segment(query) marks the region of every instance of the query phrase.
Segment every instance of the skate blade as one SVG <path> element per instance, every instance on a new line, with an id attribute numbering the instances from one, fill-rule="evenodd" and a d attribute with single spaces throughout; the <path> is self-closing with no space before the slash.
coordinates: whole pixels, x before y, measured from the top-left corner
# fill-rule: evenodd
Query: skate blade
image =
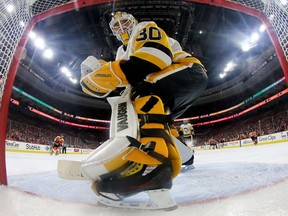
<path id="1" fill-rule="evenodd" d="M 98 198 L 98 202 L 103 205 L 106 206 L 125 209 L 138 210 L 157 210 L 170 211 L 174 210 L 178 208 L 177 204 L 174 199 L 170 194 L 170 190 L 166 189 L 160 189 L 158 190 L 153 190 L 145 191 L 148 195 L 149 196 L 149 200 L 142 202 L 128 202 L 124 200 L 119 200 L 119 196 L 109 193 L 101 193 L 101 194 Z"/>

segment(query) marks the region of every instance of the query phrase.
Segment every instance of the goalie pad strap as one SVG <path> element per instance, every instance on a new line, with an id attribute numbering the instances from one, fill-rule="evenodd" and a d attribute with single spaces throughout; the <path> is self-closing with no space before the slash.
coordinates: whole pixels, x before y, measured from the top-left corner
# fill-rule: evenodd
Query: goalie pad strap
<path id="1" fill-rule="evenodd" d="M 137 148 L 144 150 L 142 151 L 154 150 L 155 148 L 155 144 L 157 143 L 153 142 L 149 142 L 151 143 L 154 143 L 154 146 L 151 147 L 151 144 L 150 146 L 148 142 L 146 145 L 144 145 L 136 139 L 132 137 L 128 136 L 126 136 L 130 143 L 129 147 L 130 146 L 133 146 Z"/>
<path id="2" fill-rule="evenodd" d="M 170 160 L 162 155 L 154 151 L 156 144 L 156 142 L 150 142 L 145 145 L 144 145 L 136 139 L 135 139 L 131 137 L 127 136 L 127 139 L 130 141 L 131 145 L 136 147 L 146 152 L 147 152 L 147 154 L 155 158 L 164 164 L 171 164 Z"/>
<path id="3" fill-rule="evenodd" d="M 164 129 L 142 129 L 141 127 L 140 131 L 141 133 L 141 137 L 159 137 L 163 138 L 166 142 L 173 143 L 172 139 L 171 138 L 166 132 Z"/>
<path id="4" fill-rule="evenodd" d="M 148 154 L 153 157 L 160 161 L 164 164 L 166 165 L 170 165 L 171 167 L 171 161 L 167 158 L 162 155 L 157 153 L 158 152 L 153 151 L 149 151 Z"/>
<path id="5" fill-rule="evenodd" d="M 168 123 L 169 125 L 169 122 L 172 122 L 171 116 L 170 115 L 156 114 L 138 114 L 138 116 L 141 120 L 140 123 L 140 127 L 141 127 L 146 123 L 159 123 L 163 124 L 163 125 Z"/>

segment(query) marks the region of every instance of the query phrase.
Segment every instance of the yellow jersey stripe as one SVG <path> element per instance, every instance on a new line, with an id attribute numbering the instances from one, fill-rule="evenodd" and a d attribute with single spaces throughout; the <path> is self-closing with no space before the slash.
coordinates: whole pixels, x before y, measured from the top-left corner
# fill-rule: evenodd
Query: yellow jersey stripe
<path id="1" fill-rule="evenodd" d="M 148 47 L 144 47 L 140 48 L 140 49 L 136 51 L 134 55 L 138 56 L 137 55 L 137 53 L 140 52 L 147 53 L 147 55 L 153 55 L 158 58 L 162 60 L 165 64 L 165 68 L 166 67 L 172 63 L 172 61 L 170 57 L 171 56 L 169 56 L 165 53 L 160 50 L 154 48 Z"/>
<path id="2" fill-rule="evenodd" d="M 154 83 L 163 78 L 172 74 L 180 71 L 188 67 L 189 66 L 178 64 L 173 64 L 163 70 L 162 71 L 150 74 L 146 77 L 146 81 L 147 80 Z"/>
<path id="3" fill-rule="evenodd" d="M 173 61 L 177 61 L 177 60 L 191 56 L 191 55 L 186 52 L 182 51 L 183 52 L 174 53 L 174 56 Z"/>

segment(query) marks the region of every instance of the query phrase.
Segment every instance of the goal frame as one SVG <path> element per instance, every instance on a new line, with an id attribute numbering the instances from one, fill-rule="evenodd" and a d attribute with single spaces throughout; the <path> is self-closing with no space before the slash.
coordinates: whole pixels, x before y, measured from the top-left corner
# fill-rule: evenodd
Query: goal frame
<path id="1" fill-rule="evenodd" d="M 73 10 L 76 8 L 82 8 L 93 5 L 110 2 L 109 0 L 71 0 L 71 2 L 66 3 L 47 10 L 36 15 L 31 17 L 29 23 L 23 33 L 20 39 L 18 44 L 15 44 L 16 48 L 13 56 L 11 59 L 8 71 L 6 80 L 4 84 L 4 89 L 3 93 L 2 102 L 0 97 L 0 158 L 0 185 L 7 185 L 6 158 L 5 150 L 6 142 L 6 127 L 8 115 L 8 112 L 11 94 L 14 81 L 25 45 L 28 39 L 28 33 L 32 30 L 36 23 L 52 16 Z M 275 30 L 271 24 L 268 17 L 261 11 L 248 6 L 244 4 L 245 0 L 239 0 L 242 4 L 235 2 L 236 0 L 232 1 L 226 0 L 187 0 L 187 2 L 192 2 L 197 3 L 208 4 L 217 7 L 221 7 L 242 12 L 258 18 L 266 27 L 269 37 L 272 42 L 275 49 L 287 83 L 288 85 L 288 63 L 283 48 L 282 48 Z M 272 2 L 278 0 L 261 0 L 264 2 Z M 38 4 L 41 0 L 36 1 Z"/>

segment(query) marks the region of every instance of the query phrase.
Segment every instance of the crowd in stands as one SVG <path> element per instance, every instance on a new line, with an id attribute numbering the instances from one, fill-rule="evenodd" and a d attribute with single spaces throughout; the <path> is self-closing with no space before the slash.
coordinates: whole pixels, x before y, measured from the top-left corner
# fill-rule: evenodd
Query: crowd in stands
<path id="1" fill-rule="evenodd" d="M 254 115 L 249 116 L 249 118 L 240 118 L 233 120 L 229 120 L 232 122 L 221 124 L 220 123 L 213 125 L 204 127 L 196 128 L 196 135 L 194 139 L 194 145 L 201 146 L 208 142 L 212 137 L 219 143 L 236 140 L 256 137 L 258 136 L 270 134 L 288 130 L 288 109 L 283 111 L 276 113 L 272 110 Z"/>
<path id="2" fill-rule="evenodd" d="M 63 134 L 65 138 L 65 142 L 68 147 L 72 147 L 79 148 L 81 147 L 94 149 L 98 147 L 100 144 L 108 139 L 108 130 L 83 129 L 76 127 L 62 125 L 56 122 L 55 123 L 50 120 L 44 120 L 42 116 L 38 116 L 35 114 L 27 116 L 25 112 L 20 108 L 10 107 L 6 129 L 6 139 L 37 144 L 52 145 L 55 137 L 60 134 Z"/>
<path id="3" fill-rule="evenodd" d="M 31 143 L 38 144 L 52 145 L 54 138 L 61 133 L 65 138 L 65 142 L 68 147 L 87 148 L 95 149 L 96 148 L 109 138 L 109 130 L 103 130 L 87 129 L 63 125 L 40 116 L 24 110 L 20 107 L 16 107 L 11 106 L 9 111 L 7 127 L 6 139 Z M 227 121 L 206 126 L 194 127 L 195 131 L 194 142 L 194 146 L 202 146 L 206 143 L 213 137 L 217 143 L 222 143 L 228 141 L 232 141 L 241 139 L 250 138 L 254 133 L 257 136 L 269 134 L 288 130 L 288 103 L 281 105 L 282 109 L 279 109 L 279 106 L 273 106 L 277 109 L 255 110 L 250 114 Z M 30 116 L 26 116 L 28 112 Z M 108 123 L 106 126 L 109 127 Z"/>

